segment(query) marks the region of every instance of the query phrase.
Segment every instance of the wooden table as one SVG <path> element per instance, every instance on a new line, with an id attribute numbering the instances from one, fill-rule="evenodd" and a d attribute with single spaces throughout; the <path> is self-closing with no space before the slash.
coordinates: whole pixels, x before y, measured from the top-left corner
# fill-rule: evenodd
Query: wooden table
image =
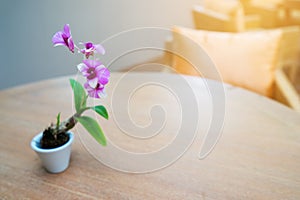
<path id="1" fill-rule="evenodd" d="M 37 156 L 31 149 L 29 144 L 33 136 L 45 128 L 51 121 L 55 121 L 55 117 L 58 112 L 62 112 L 62 117 L 67 117 L 72 114 L 72 95 L 67 76 L 0 91 L 0 130 L 1 134 L 0 157 L 1 161 L 0 174 L 0 199 L 296 199 L 300 199 L 300 114 L 274 101 L 247 91 L 227 85 L 224 86 L 225 100 L 220 91 L 213 90 L 221 84 L 199 78 L 160 73 L 132 73 L 128 74 L 112 73 L 112 77 L 108 87 L 108 97 L 101 102 L 107 106 L 111 119 L 107 121 L 99 119 L 102 127 L 110 141 L 120 147 L 132 152 L 146 153 L 157 149 L 171 141 L 172 132 L 176 132 L 180 127 L 180 122 L 194 121 L 180 118 L 186 108 L 179 106 L 181 101 L 191 98 L 190 105 L 195 109 L 200 117 L 195 139 L 186 152 L 174 163 L 164 168 L 151 172 L 138 174 L 121 172 L 111 168 L 96 159 L 84 138 L 77 135 L 88 135 L 79 124 L 75 130 L 76 137 L 72 147 L 72 154 L 70 166 L 65 172 L 58 174 L 49 174 L 43 169 Z M 129 116 L 140 128 L 152 122 L 149 110 L 154 105 L 162 106 L 164 110 L 154 108 L 152 115 L 161 118 L 158 114 L 162 114 L 166 121 L 160 134 L 147 139 L 137 140 L 124 134 L 117 125 L 123 126 L 125 121 L 125 129 Z M 203 159 L 199 159 L 199 152 L 208 129 L 215 130 L 211 126 L 213 116 L 221 122 L 221 136 L 215 147 L 209 155 Z M 212 102 L 212 97 L 217 98 L 220 105 L 224 105 L 225 110 L 222 114 L 222 106 L 218 108 L 220 112 L 215 112 L 214 108 L 219 106 Z M 122 105 L 128 104 L 130 115 L 124 116 L 118 109 L 122 109 Z M 103 154 L 110 155 L 110 145 L 103 150 Z M 170 81 L 171 85 L 167 87 L 158 80 Z M 183 95 L 177 95 L 172 88 L 179 88 Z M 185 96 L 185 92 L 191 90 L 196 94 L 191 96 Z M 129 165 L 124 159 L 124 166 L 135 167 Z M 140 85 L 145 79 L 148 84 Z M 133 87 L 137 90 L 129 92 Z M 142 86 L 137 88 L 133 85 Z"/>

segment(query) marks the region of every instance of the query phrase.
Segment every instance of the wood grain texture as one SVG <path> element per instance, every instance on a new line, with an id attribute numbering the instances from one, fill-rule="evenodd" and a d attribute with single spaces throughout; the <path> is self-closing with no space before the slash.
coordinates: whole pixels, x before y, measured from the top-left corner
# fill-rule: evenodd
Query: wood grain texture
<path id="1" fill-rule="evenodd" d="M 55 116 L 60 111 L 64 119 L 73 113 L 72 94 L 67 77 L 63 77 L 0 91 L 0 162 L 0 199 L 198 199 L 300 199 L 300 114 L 276 102 L 269 99 L 236 87 L 225 85 L 226 99 L 220 99 L 220 102 L 225 101 L 225 117 L 221 139 L 209 156 L 202 160 L 198 159 L 199 149 L 203 141 L 205 128 L 199 127 L 197 137 L 189 149 L 178 161 L 163 169 L 154 172 L 142 174 L 133 174 L 116 171 L 104 165 L 93 157 L 86 149 L 77 135 L 72 148 L 72 154 L 70 166 L 66 171 L 60 174 L 49 174 L 43 169 L 37 156 L 30 148 L 29 144 L 33 136 L 45 128 L 51 121 L 55 121 Z M 177 77 L 183 77 L 195 91 L 201 120 L 206 124 L 210 121 L 201 115 L 210 116 L 212 111 L 211 106 L 206 106 L 209 102 L 205 86 L 201 78 L 159 73 L 112 73 L 112 77 L 107 89 L 108 97 L 102 103 L 107 106 L 110 117 L 109 121 L 101 120 L 102 126 L 108 138 L 123 148 L 133 151 L 143 151 L 156 149 L 170 139 L 169 135 L 160 136 L 157 142 L 130 143 L 130 138 L 116 133 L 121 133 L 114 120 L 114 115 L 119 112 L 112 110 L 111 99 L 114 95 L 115 87 L 122 76 L 127 76 L 126 82 L 122 82 L 121 96 L 127 101 L 127 87 L 146 79 L 174 81 L 174 87 L 183 87 Z M 165 115 L 172 121 L 166 125 L 167 132 L 178 129 L 178 124 L 172 122 L 180 116 L 180 109 L 176 109 L 178 103 L 168 91 L 156 86 L 145 87 L 133 95 L 130 106 L 133 120 L 141 124 L 149 123 L 149 113 L 144 111 L 152 104 L 159 100 L 162 105 L 166 105 L 166 110 L 175 108 L 171 115 Z M 75 134 L 83 134 L 84 130 L 79 127 L 74 130 Z M 207 84 L 217 84 L 208 80 Z"/>

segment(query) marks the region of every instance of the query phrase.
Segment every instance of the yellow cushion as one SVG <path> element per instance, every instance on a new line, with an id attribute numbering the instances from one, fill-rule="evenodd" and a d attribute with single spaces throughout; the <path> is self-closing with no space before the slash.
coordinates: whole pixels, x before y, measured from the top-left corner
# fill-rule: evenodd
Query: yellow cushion
<path id="1" fill-rule="evenodd" d="M 279 61 L 281 65 L 295 65 L 300 66 L 300 26 L 288 26 L 282 28 L 282 38 L 280 43 L 279 56 L 280 61 Z"/>
<path id="2" fill-rule="evenodd" d="M 212 10 L 216 12 L 217 12 L 228 15 L 233 15 L 238 11 L 236 10 L 242 9 L 242 4 L 237 0 L 204 0 L 204 4 L 203 2 L 205 8 Z"/>
<path id="3" fill-rule="evenodd" d="M 218 76 L 214 73 L 211 62 L 206 59 L 203 50 L 210 56 L 221 76 L 224 82 L 225 82 L 251 90 L 266 96 L 272 96 L 274 84 L 274 71 L 276 66 L 279 43 L 281 36 L 281 30 L 270 30 L 235 33 L 215 32 L 191 29 L 179 27 L 173 27 L 173 50 L 180 55 L 173 58 L 173 65 L 177 72 L 192 75 L 202 75 L 208 78 L 217 79 Z M 198 68 L 193 67 L 191 64 L 192 64 Z"/>
<path id="4" fill-rule="evenodd" d="M 265 7 L 276 7 L 282 5 L 284 2 L 284 0 L 251 0 L 251 2 L 253 5 Z"/>

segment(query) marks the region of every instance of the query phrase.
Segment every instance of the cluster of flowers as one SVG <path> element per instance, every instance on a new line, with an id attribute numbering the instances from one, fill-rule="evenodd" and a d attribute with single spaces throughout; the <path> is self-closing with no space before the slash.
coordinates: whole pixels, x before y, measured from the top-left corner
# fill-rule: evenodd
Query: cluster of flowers
<path id="1" fill-rule="evenodd" d="M 78 43 L 85 47 L 81 49 L 76 46 L 73 41 L 69 24 L 66 24 L 63 30 L 55 33 L 52 39 L 54 46 L 66 46 L 73 54 L 75 49 L 77 49 L 78 53 L 82 53 L 86 58 L 77 66 L 78 69 L 87 80 L 84 86 L 90 97 L 97 98 L 102 98 L 106 96 L 104 87 L 108 83 L 110 75 L 109 71 L 100 61 L 96 60 L 88 59 L 96 53 L 104 55 L 105 51 L 104 47 L 100 44 L 93 44 L 92 42 Z"/>

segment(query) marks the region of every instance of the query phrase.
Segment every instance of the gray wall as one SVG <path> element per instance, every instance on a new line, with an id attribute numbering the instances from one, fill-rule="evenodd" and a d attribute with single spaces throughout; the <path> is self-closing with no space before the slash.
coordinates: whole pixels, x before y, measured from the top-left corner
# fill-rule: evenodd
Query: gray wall
<path id="1" fill-rule="evenodd" d="M 144 26 L 169 28 L 175 25 L 179 25 L 189 27 L 193 27 L 191 8 L 194 4 L 198 3 L 202 0 L 153 0 L 149 1 L 143 0 L 75 0 L 73 1 L 61 0 L 44 1 L 40 0 L 0 0 L 0 9 L 1 43 L 0 54 L 1 58 L 0 89 L 5 88 L 52 77 L 73 74 L 76 72 L 75 66 L 81 61 L 82 56 L 70 56 L 69 52 L 64 48 L 60 47 L 53 48 L 51 41 L 52 36 L 56 31 L 61 30 L 64 23 L 70 23 L 73 37 L 77 41 L 85 41 L 89 40 L 100 43 L 113 35 L 117 34 L 122 31 Z M 115 44 L 114 49 L 128 44 L 122 42 Z M 163 46 L 163 40 L 161 38 L 160 44 Z"/>

